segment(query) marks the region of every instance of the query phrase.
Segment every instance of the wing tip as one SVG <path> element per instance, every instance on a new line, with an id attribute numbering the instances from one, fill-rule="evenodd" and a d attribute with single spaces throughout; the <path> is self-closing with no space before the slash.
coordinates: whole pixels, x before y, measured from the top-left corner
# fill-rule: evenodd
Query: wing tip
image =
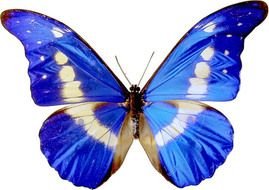
<path id="1" fill-rule="evenodd" d="M 268 12 L 268 6 L 266 2 L 262 1 L 259 1 L 257 2 L 260 8 L 264 11 L 264 16 L 263 14 L 265 20 L 266 16 L 267 18 Z"/>
<path id="2" fill-rule="evenodd" d="M 264 1 L 249 1 L 252 2 L 256 5 L 257 5 L 262 9 L 268 11 L 268 6 L 266 2 Z"/>
<path id="3" fill-rule="evenodd" d="M 247 0 L 249 1 L 245 1 L 229 5 L 230 6 L 225 7 L 222 9 L 220 10 L 230 10 L 231 8 L 235 8 L 240 9 L 244 7 L 247 7 L 252 9 L 256 9 L 260 11 L 262 16 L 261 19 L 260 17 L 261 22 L 267 17 L 268 11 L 268 6 L 266 2 L 261 0 Z"/>
<path id="4" fill-rule="evenodd" d="M 1 18 L 1 22 L 3 26 L 7 29 L 7 21 L 11 18 L 16 16 L 16 13 L 23 12 L 21 11 L 25 11 L 27 10 L 19 9 L 6 9 L 8 10 L 4 10 L 1 14 L 0 16 Z"/>
<path id="5" fill-rule="evenodd" d="M 268 11 L 268 6 L 266 2 L 264 1 L 248 1 L 246 2 L 245 2 L 246 3 L 253 7 L 253 8 L 257 8 L 261 10 L 262 12 L 263 10 L 263 20 L 267 17 Z M 241 4 L 245 4 L 244 3 L 243 1 Z"/>
<path id="6" fill-rule="evenodd" d="M 43 15 L 34 11 L 23 9 L 8 9 L 6 10 L 5 10 L 1 13 L 0 18 L 1 16 L 1 21 L 2 25 L 6 28 L 6 23 L 10 18 L 15 17 L 16 17 L 18 13 L 28 13 Z"/>
<path id="7" fill-rule="evenodd" d="M 11 16 L 12 11 L 13 13 L 13 9 L 8 9 L 10 10 L 6 10 L 1 13 L 1 22 L 4 27 L 6 27 L 6 22 Z"/>

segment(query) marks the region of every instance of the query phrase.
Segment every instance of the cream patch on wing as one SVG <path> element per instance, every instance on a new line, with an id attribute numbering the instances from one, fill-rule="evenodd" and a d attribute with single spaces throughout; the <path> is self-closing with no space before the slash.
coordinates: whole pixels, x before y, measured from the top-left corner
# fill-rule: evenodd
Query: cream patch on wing
<path id="1" fill-rule="evenodd" d="M 196 63 L 194 70 L 194 74 L 195 76 L 191 78 L 189 78 L 189 81 L 190 85 L 188 89 L 188 93 L 186 96 L 187 98 L 194 99 L 199 99 L 203 98 L 207 94 L 208 84 L 208 79 L 211 73 L 211 68 L 209 64 L 209 63 L 212 59 L 215 53 L 215 49 L 212 47 L 209 46 L 203 50 L 200 55 L 203 61 Z"/>
<path id="2" fill-rule="evenodd" d="M 72 107 L 69 108 L 65 110 L 65 113 L 71 116 L 76 123 L 77 124 L 84 128 L 84 129 L 90 137 L 101 143 L 102 143 L 107 146 L 113 148 L 117 145 L 118 139 L 118 137 L 109 129 L 113 126 L 105 126 L 98 121 L 94 114 L 94 110 L 96 106 L 96 104 L 90 103 L 86 103 L 88 104 L 83 104 L 78 106 Z"/>
<path id="3" fill-rule="evenodd" d="M 189 125 L 195 123 L 198 114 L 202 112 L 205 108 L 198 104 L 185 102 L 181 101 L 173 101 L 176 102 L 178 108 L 177 113 L 173 120 L 172 119 L 171 123 L 161 129 L 155 136 L 155 140 L 158 146 L 163 146 L 165 145 L 183 133 Z"/>
<path id="4" fill-rule="evenodd" d="M 60 79 L 64 82 L 69 82 L 74 81 L 75 77 L 75 73 L 72 67 L 70 66 L 63 66 L 59 73 Z"/>
<path id="5" fill-rule="evenodd" d="M 80 89 L 81 82 L 79 81 L 71 81 L 73 82 L 64 83 L 63 85 L 62 94 L 63 98 L 68 98 L 79 97 L 83 96 L 83 92 Z"/>
<path id="6" fill-rule="evenodd" d="M 66 109 L 65 112 L 66 113 L 70 115 L 75 118 L 82 117 L 89 115 L 92 115 L 93 113 L 92 109 L 93 110 L 95 109 L 96 105 L 95 103 L 84 103 L 86 104 L 82 104 L 78 106 L 73 106 Z"/>
<path id="7" fill-rule="evenodd" d="M 63 65 L 67 63 L 68 61 L 68 57 L 63 53 L 59 51 L 58 50 L 54 56 L 54 58 L 57 64 L 59 65 Z"/>
<path id="8" fill-rule="evenodd" d="M 72 81 L 64 83 L 63 84 L 62 89 L 61 91 L 62 97 L 63 97 L 65 102 L 71 103 L 80 102 L 84 100 L 83 94 L 84 96 L 84 94 L 80 87 L 81 83 L 80 81 Z M 72 77 L 68 78 L 69 79 Z"/>
<path id="9" fill-rule="evenodd" d="M 87 134 L 96 140 L 112 148 L 113 148 L 117 145 L 117 141 L 118 139 L 116 135 L 108 128 L 104 126 L 99 122 L 95 119 L 93 117 L 93 120 L 88 124 L 84 126 L 84 128 L 87 132 Z M 90 119 L 89 117 L 88 121 Z"/>
<path id="10" fill-rule="evenodd" d="M 209 46 L 210 47 L 208 47 L 201 53 L 201 57 L 206 61 L 210 61 L 211 60 L 213 56 L 215 51 L 214 48 L 213 48 Z"/>
<path id="11" fill-rule="evenodd" d="M 210 68 L 208 64 L 206 63 L 208 62 L 200 62 L 196 64 L 195 71 L 194 71 L 197 78 L 207 78 L 209 76 L 210 72 Z"/>
<path id="12" fill-rule="evenodd" d="M 75 80 L 76 76 L 75 70 L 73 69 L 72 65 L 68 64 L 69 59 L 65 54 L 60 51 L 57 51 L 54 56 L 54 59 L 57 65 L 61 66 L 60 68 L 59 75 L 58 73 L 60 80 L 61 78 L 62 85 L 61 94 L 64 99 L 65 102 L 71 103 L 80 102 L 84 100 L 83 95 L 83 93 L 80 87 L 81 83 L 80 81 Z"/>

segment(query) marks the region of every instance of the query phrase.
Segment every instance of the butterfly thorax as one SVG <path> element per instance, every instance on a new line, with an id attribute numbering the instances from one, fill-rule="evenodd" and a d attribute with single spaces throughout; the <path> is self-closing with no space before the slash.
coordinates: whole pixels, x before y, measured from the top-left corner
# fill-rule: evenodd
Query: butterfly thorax
<path id="1" fill-rule="evenodd" d="M 139 115 L 142 111 L 143 101 L 141 96 L 140 89 L 137 85 L 132 85 L 130 88 L 130 94 L 128 102 L 131 115 L 132 120 L 133 134 L 134 138 L 139 138 Z"/>

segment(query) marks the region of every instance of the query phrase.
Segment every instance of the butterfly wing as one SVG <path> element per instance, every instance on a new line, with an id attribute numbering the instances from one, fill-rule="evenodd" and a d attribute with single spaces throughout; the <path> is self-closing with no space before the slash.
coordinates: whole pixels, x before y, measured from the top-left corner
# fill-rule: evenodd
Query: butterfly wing
<path id="1" fill-rule="evenodd" d="M 258 25 L 264 20 L 267 15 L 267 4 L 261 1 L 248 1 L 227 7 L 216 12 L 203 19 L 194 26 L 180 41 L 174 48 L 145 86 L 142 91 L 145 101 L 180 100 L 184 99 L 195 100 L 224 101 L 230 100 L 235 98 L 239 89 L 240 82 L 239 75 L 241 64 L 240 55 L 243 49 L 244 41 L 245 37 Z"/>
<path id="2" fill-rule="evenodd" d="M 109 178 L 120 166 L 133 140 L 132 131 L 129 124 L 128 125 L 129 119 L 126 107 L 116 103 L 86 103 L 79 105 L 75 105 L 56 112 L 45 121 L 40 131 L 41 149 L 51 166 L 56 169 L 61 177 L 70 181 L 77 186 L 84 186 L 90 188 L 96 188 Z"/>
<path id="3" fill-rule="evenodd" d="M 167 179 L 175 185 L 179 187 L 184 187 L 190 185 L 197 185 L 204 179 L 211 177 L 214 173 L 217 167 L 224 163 L 227 156 L 232 149 L 233 145 L 233 129 L 226 117 L 216 110 L 204 104 L 191 101 L 172 101 L 168 102 L 155 102 L 148 105 L 143 108 L 144 112 L 144 116 L 141 116 L 140 141 L 154 167 Z"/>
<path id="4" fill-rule="evenodd" d="M 3 26 L 20 40 L 24 46 L 25 50 L 26 56 L 30 63 L 28 72 L 31 80 L 31 88 L 32 96 L 36 104 L 41 105 L 52 105 L 90 101 L 122 102 L 125 101 L 128 91 L 124 86 L 111 71 L 104 62 L 90 46 L 77 34 L 67 26 L 60 22 L 41 14 L 29 11 L 16 9 L 14 10 L 8 10 L 2 13 L 1 18 Z"/>

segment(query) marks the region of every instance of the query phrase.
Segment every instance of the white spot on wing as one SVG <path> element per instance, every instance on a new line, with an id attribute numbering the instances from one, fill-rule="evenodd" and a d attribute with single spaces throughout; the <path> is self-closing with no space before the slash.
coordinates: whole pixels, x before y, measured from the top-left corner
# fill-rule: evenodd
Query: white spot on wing
<path id="1" fill-rule="evenodd" d="M 224 55 L 228 56 L 230 53 L 228 50 L 225 50 L 224 53 Z"/>
<path id="2" fill-rule="evenodd" d="M 44 56 L 40 56 L 40 60 L 43 61 L 45 60 L 45 57 Z"/>
<path id="3" fill-rule="evenodd" d="M 47 79 L 47 75 L 45 73 L 42 77 L 42 79 Z"/>
<path id="4" fill-rule="evenodd" d="M 216 24 L 213 22 L 209 22 L 208 24 L 204 26 L 204 31 L 209 33 L 213 32 L 216 27 Z"/>
<path id="5" fill-rule="evenodd" d="M 242 26 L 244 24 L 240 22 L 236 25 L 238 26 Z"/>
<path id="6" fill-rule="evenodd" d="M 227 74 L 229 72 L 225 69 L 224 69 L 221 71 L 225 74 Z"/>
<path id="7" fill-rule="evenodd" d="M 227 38 L 231 38 L 232 36 L 232 34 L 227 34 L 226 36 Z"/>
<path id="8" fill-rule="evenodd" d="M 63 35 L 65 32 L 59 28 L 57 27 L 53 27 L 53 29 L 51 31 L 56 38 L 60 38 L 64 36 Z"/>
<path id="9" fill-rule="evenodd" d="M 38 40 L 40 41 L 35 42 L 38 44 L 42 44 L 42 41 Z"/>
<path id="10" fill-rule="evenodd" d="M 25 31 L 28 33 L 31 33 L 31 31 L 29 30 Z"/>
<path id="11" fill-rule="evenodd" d="M 200 62 L 196 64 L 195 71 L 194 70 L 196 77 L 201 78 L 207 78 L 209 76 L 210 72 L 210 66 L 205 62 Z"/>
<path id="12" fill-rule="evenodd" d="M 213 57 L 215 49 L 214 51 L 214 48 L 210 47 L 207 47 L 201 54 L 202 58 L 207 61 L 211 60 L 212 56 Z"/>

